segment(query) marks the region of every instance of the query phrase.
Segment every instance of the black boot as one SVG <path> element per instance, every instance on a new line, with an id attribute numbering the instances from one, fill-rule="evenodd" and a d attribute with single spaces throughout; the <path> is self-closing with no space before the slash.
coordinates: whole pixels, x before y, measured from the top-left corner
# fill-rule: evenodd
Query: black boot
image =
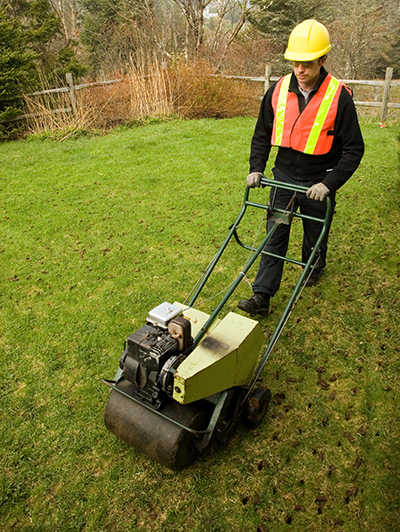
<path id="1" fill-rule="evenodd" d="M 323 269 L 322 268 L 320 269 L 314 269 L 311 274 L 308 278 L 305 283 L 305 286 L 311 287 L 309 286 L 315 286 L 319 281 L 322 274 Z"/>
<path id="2" fill-rule="evenodd" d="M 255 293 L 251 298 L 247 300 L 242 300 L 238 302 L 238 308 L 252 315 L 253 316 L 257 314 L 264 316 L 268 316 L 270 296 L 266 294 L 262 293 Z"/>

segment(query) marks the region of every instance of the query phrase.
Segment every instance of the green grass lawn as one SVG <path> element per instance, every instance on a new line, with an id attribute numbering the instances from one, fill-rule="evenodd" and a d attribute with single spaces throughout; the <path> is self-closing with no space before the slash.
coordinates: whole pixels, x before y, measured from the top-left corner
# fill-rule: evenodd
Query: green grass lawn
<path id="1" fill-rule="evenodd" d="M 225 237 L 242 204 L 250 142 L 255 122 L 251 117 L 227 120 L 173 121 L 116 131 L 106 137 L 82 137 L 61 142 L 34 140 L 0 144 L 1 307 L 0 530 L 6 532 L 134 531 L 157 532 L 356 532 L 398 532 L 400 512 L 399 371 L 400 234 L 398 157 L 400 128 L 395 123 L 381 130 L 376 123 L 362 121 L 366 153 L 357 174 L 338 192 L 338 204 L 330 240 L 329 263 L 318 287 L 305 289 L 262 374 L 274 397 L 263 424 L 256 430 L 239 428 L 225 447 L 214 451 L 182 472 L 173 473 L 135 451 L 106 430 L 102 417 L 109 393 L 100 379 L 114 377 L 125 338 L 143 324 L 149 310 L 164 301 L 183 301 Z M 247 255 L 233 243 L 203 294 L 205 300 L 222 290 L 239 271 Z M 260 320 L 267 339 L 280 317 L 299 275 L 297 267 L 287 266 L 281 290 L 274 299 L 270 317 Z M 259 213 L 244 224 L 242 235 L 252 240 L 260 229 Z M 234 311 L 237 300 L 252 293 L 244 281 L 226 307 Z M 299 224 L 294 224 L 291 250 L 299 252 Z M 207 300 L 201 309 L 209 312 L 217 302 Z M 257 190 L 253 193 L 264 200 L 266 191 Z"/>

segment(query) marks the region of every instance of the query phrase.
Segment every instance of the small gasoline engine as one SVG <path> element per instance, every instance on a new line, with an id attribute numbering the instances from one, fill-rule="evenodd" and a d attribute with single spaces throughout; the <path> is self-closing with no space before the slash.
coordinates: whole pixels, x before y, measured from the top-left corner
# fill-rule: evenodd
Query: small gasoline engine
<path id="1" fill-rule="evenodd" d="M 190 321 L 180 315 L 183 309 L 164 303 L 150 312 L 145 325 L 128 337 L 127 346 L 120 359 L 120 367 L 123 372 L 125 379 L 134 385 L 135 394 L 140 400 L 158 410 L 165 398 L 173 396 L 173 376 L 180 363 L 184 360 L 193 344 Z"/>

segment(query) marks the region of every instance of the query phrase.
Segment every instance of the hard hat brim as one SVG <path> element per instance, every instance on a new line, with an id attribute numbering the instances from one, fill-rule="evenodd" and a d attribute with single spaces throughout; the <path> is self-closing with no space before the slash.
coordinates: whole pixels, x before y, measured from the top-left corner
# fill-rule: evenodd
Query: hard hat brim
<path id="1" fill-rule="evenodd" d="M 331 44 L 324 49 L 320 50 L 316 52 L 309 53 L 301 52 L 293 52 L 288 49 L 286 49 L 284 56 L 286 60 L 293 61 L 299 61 L 297 62 L 305 61 L 303 62 L 313 61 L 323 56 L 328 53 L 331 49 Z"/>

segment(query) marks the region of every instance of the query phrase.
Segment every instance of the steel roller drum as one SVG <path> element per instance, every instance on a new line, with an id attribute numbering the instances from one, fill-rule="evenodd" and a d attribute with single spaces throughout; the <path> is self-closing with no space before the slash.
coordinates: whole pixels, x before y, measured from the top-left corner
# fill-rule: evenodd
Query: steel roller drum
<path id="1" fill-rule="evenodd" d="M 195 445 L 196 440 L 199 436 L 192 433 L 164 418 L 145 406 L 116 391 L 112 391 L 105 410 L 104 419 L 107 428 L 118 437 L 147 456 L 174 471 L 178 471 L 188 466 L 196 459 L 197 453 Z M 208 424 L 209 416 L 205 402 L 201 401 L 186 405 L 182 405 L 170 399 L 158 410 L 163 414 L 194 430 L 204 430 Z M 131 383 L 123 380 L 116 386 L 128 395 L 133 388 Z"/>

